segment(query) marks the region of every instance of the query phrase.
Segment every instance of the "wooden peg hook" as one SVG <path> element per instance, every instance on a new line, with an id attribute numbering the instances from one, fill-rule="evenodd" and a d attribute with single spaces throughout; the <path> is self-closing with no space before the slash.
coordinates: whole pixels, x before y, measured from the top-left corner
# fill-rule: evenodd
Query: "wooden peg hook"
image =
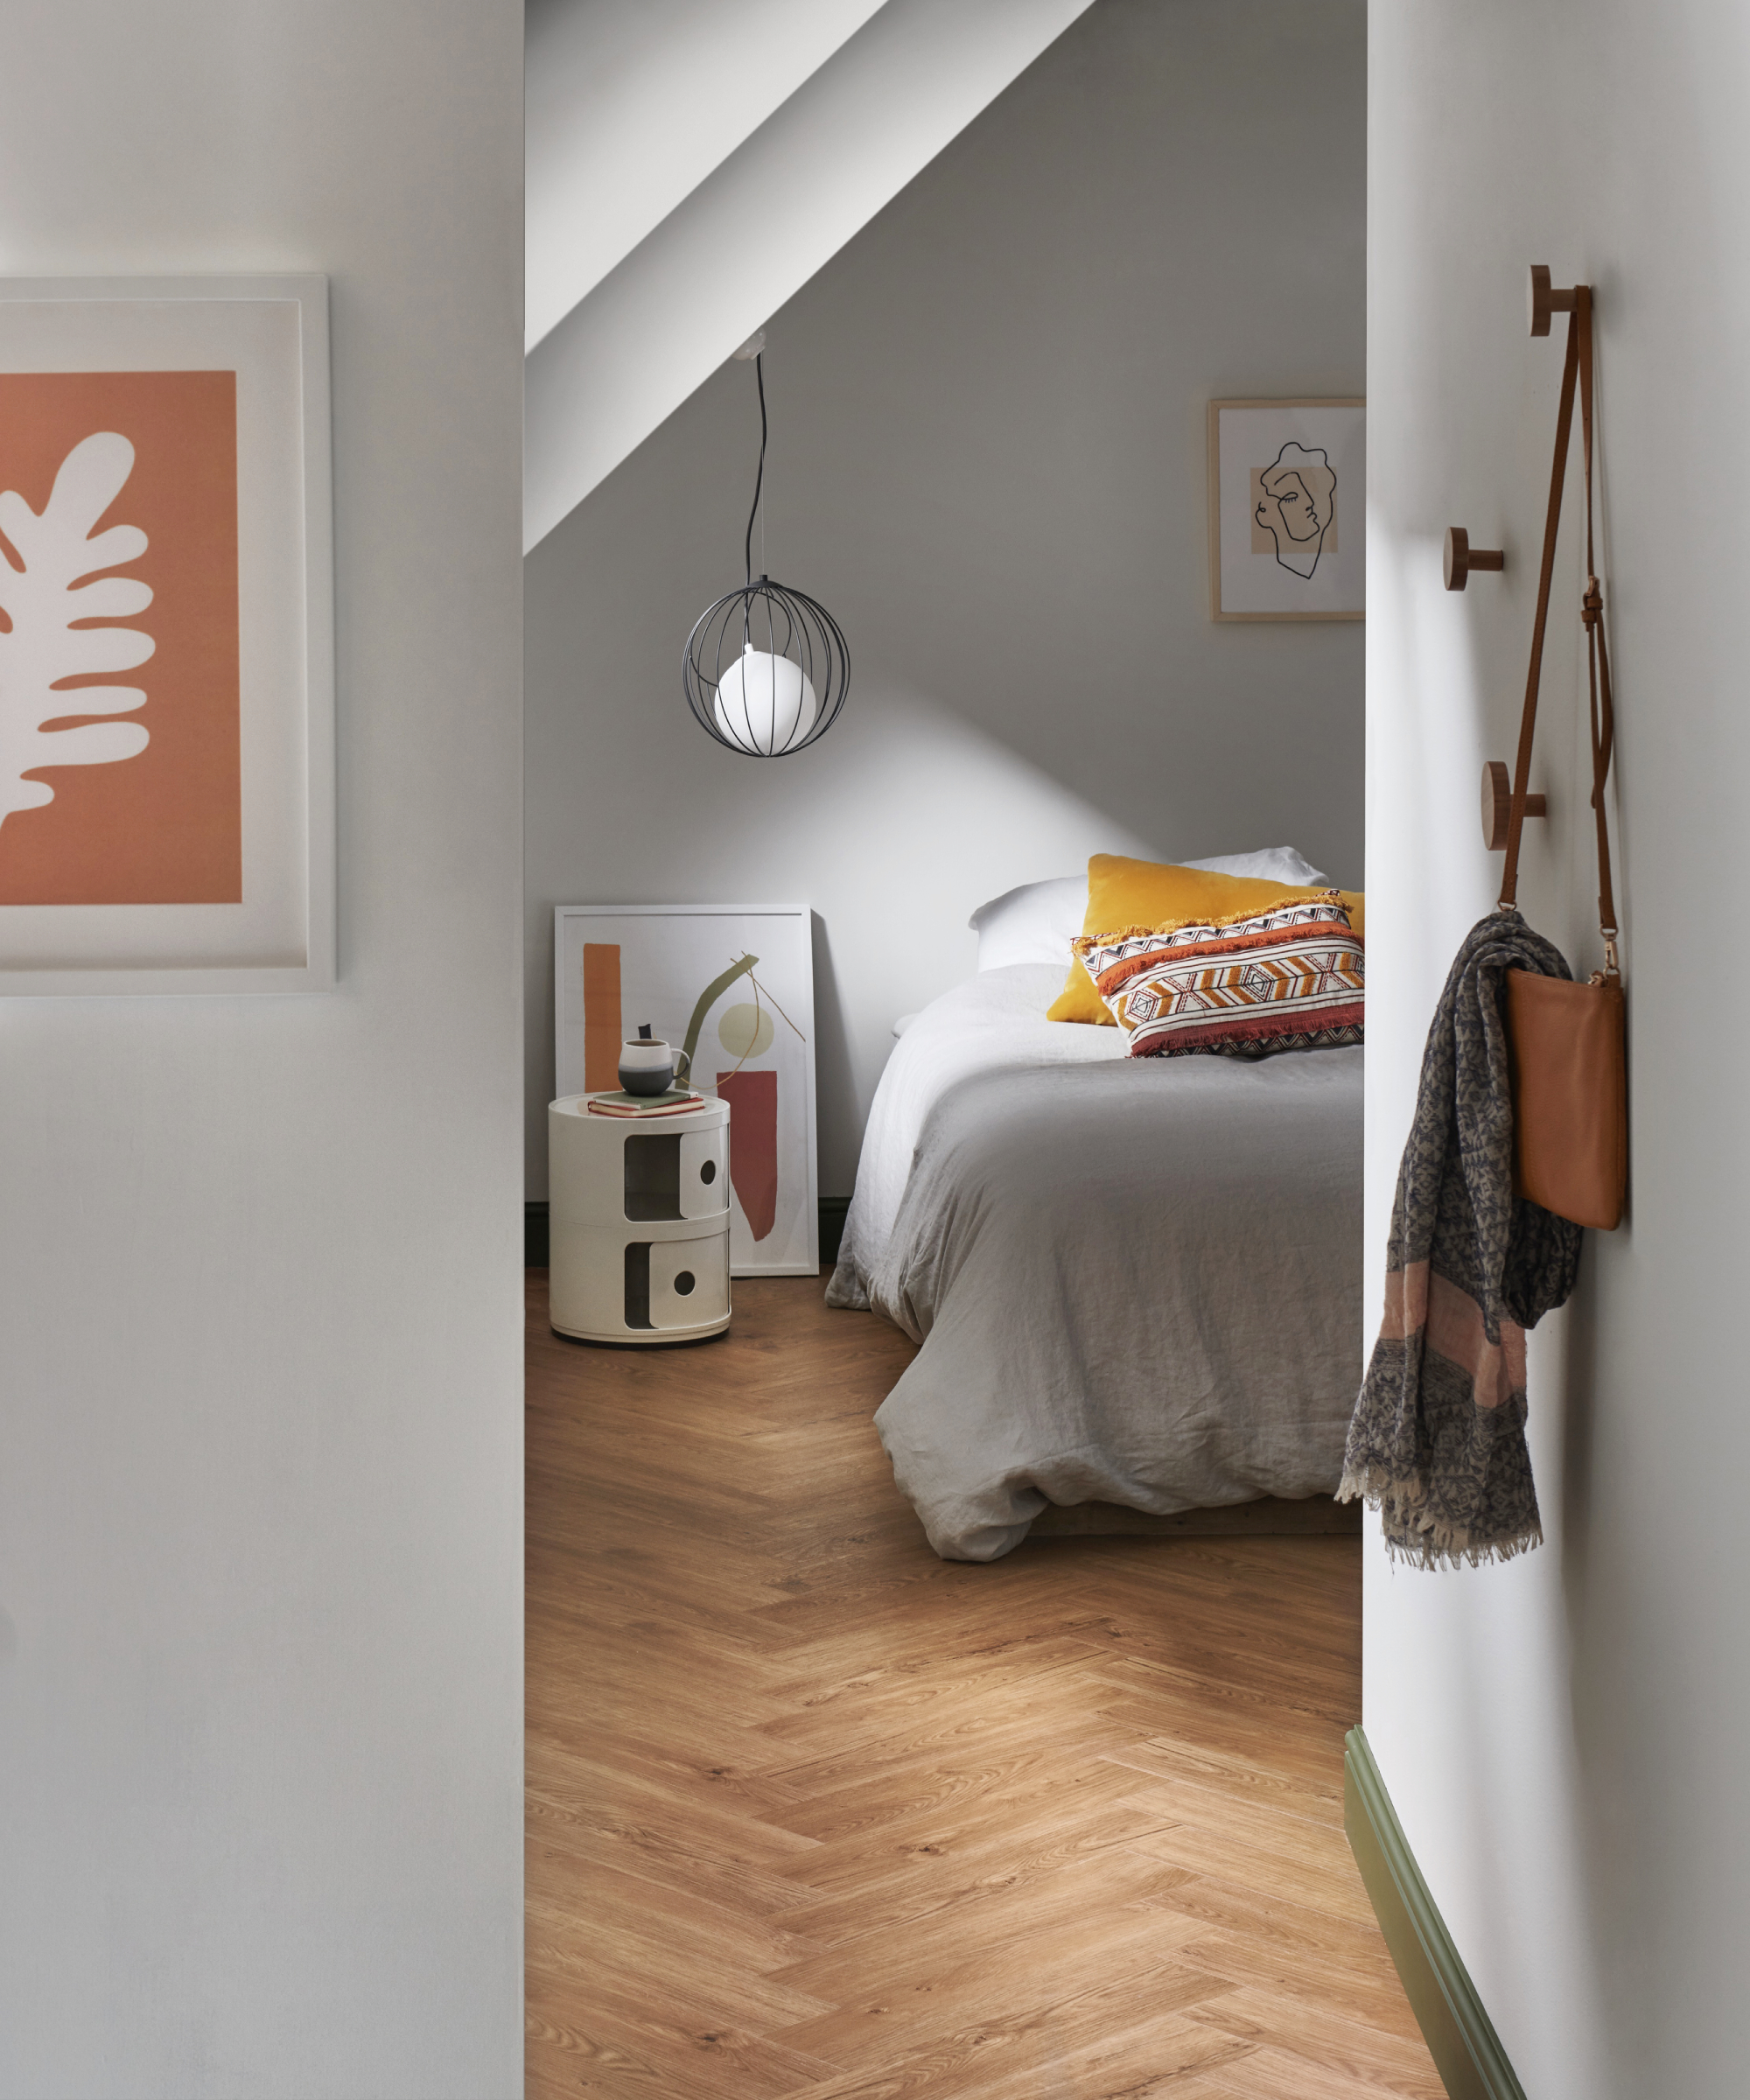
<path id="1" fill-rule="evenodd" d="M 1466 528 L 1450 526 L 1446 532 L 1443 559 L 1445 586 L 1449 591 L 1462 592 L 1466 587 L 1469 574 L 1474 570 L 1499 571 L 1504 569 L 1504 552 L 1500 550 L 1488 550 L 1471 547 Z"/>
<path id="2" fill-rule="evenodd" d="M 1547 336 L 1550 332 L 1552 316 L 1558 312 L 1572 312 L 1575 306 L 1577 287 L 1553 288 L 1549 266 L 1536 263 L 1530 266 L 1528 288 L 1528 312 L 1530 335 Z"/>
<path id="3" fill-rule="evenodd" d="M 1490 850 L 1504 850 L 1508 842 L 1512 794 L 1510 777 L 1506 765 L 1498 761 L 1486 761 L 1481 774 L 1481 816 L 1485 846 Z M 1525 816 L 1541 818 L 1547 815 L 1545 794 L 1527 793 Z"/>

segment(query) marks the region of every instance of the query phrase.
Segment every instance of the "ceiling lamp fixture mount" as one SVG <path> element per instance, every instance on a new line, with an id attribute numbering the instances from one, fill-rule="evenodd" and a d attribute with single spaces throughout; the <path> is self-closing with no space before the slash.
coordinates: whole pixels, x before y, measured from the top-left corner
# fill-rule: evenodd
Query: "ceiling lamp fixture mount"
<path id="1" fill-rule="evenodd" d="M 763 499 L 767 421 L 763 381 L 763 330 L 734 354 L 754 365 L 760 414 L 760 461 L 745 544 L 746 584 L 718 599 L 697 620 L 688 640 L 683 662 L 683 686 L 694 718 L 722 745 L 745 756 L 788 756 L 816 741 L 837 718 L 848 691 L 850 664 L 844 636 L 829 612 L 808 596 L 752 572 L 752 545 L 756 519 L 764 539 Z"/>

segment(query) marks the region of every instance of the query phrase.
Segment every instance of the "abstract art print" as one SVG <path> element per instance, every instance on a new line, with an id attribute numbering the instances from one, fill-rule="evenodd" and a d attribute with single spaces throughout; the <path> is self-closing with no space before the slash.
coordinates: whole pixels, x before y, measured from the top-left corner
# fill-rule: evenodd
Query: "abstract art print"
<path id="1" fill-rule="evenodd" d="M 199 281 L 12 281 L 0 285 L 0 988 L 14 993 L 310 990 L 333 982 L 332 719 L 326 282 L 306 277 Z"/>
<path id="2" fill-rule="evenodd" d="M 1357 398 L 1342 400 L 1213 401 L 1208 405 L 1211 612 L 1219 620 L 1345 620 L 1364 618 L 1365 553 L 1365 403 Z"/>
<path id="3" fill-rule="evenodd" d="M 559 907 L 555 915 L 556 1095 L 615 1090 L 620 1043 L 647 1024 L 654 1036 L 689 1052 L 693 1086 L 731 1104 L 732 1271 L 734 1276 L 816 1274 L 819 1267 L 811 916 L 806 905 Z"/>

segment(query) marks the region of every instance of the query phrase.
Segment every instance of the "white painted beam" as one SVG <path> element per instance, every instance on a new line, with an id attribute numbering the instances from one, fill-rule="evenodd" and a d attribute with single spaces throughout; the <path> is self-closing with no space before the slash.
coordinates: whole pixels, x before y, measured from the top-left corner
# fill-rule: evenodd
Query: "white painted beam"
<path id="1" fill-rule="evenodd" d="M 528 355 L 526 370 L 525 549 L 533 547 L 1082 12 L 1089 0 L 890 0 L 563 319 Z"/>
<path id="2" fill-rule="evenodd" d="M 526 348 L 531 348 L 878 10 L 879 0 L 530 0 L 526 11 Z"/>

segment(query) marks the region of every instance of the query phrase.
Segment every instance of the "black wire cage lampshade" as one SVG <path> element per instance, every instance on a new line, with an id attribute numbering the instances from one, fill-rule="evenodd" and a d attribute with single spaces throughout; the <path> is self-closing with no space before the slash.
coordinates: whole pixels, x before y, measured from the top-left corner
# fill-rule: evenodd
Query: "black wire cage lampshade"
<path id="1" fill-rule="evenodd" d="M 834 618 L 816 600 L 764 575 L 754 580 L 752 565 L 752 533 L 762 500 L 767 429 L 761 335 L 748 346 L 755 366 L 761 425 L 760 463 L 746 541 L 746 584 L 715 601 L 696 621 L 688 640 L 683 662 L 683 690 L 694 717 L 721 745 L 745 756 L 788 756 L 816 742 L 836 718 L 849 690 L 850 664 L 845 638 Z"/>

